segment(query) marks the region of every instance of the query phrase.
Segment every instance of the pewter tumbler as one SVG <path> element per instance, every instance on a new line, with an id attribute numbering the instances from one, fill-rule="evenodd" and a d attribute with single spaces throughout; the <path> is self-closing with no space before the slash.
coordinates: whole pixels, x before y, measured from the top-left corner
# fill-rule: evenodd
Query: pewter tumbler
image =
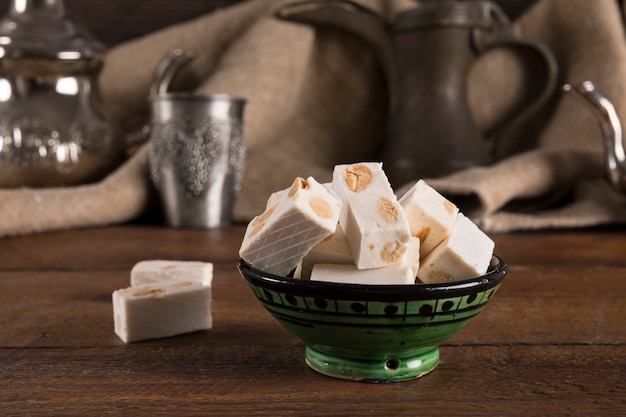
<path id="1" fill-rule="evenodd" d="M 216 228 L 231 224 L 234 201 L 241 186 L 244 173 L 246 149 L 242 129 L 245 99 L 222 94 L 204 95 L 189 93 L 168 93 L 150 96 L 152 114 L 150 127 L 152 144 L 149 155 L 151 180 L 160 195 L 167 225 L 175 227 Z"/>

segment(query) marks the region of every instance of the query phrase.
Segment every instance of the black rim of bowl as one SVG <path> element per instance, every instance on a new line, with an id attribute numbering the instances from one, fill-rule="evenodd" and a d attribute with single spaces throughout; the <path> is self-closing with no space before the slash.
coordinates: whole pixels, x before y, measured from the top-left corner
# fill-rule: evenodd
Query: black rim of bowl
<path id="1" fill-rule="evenodd" d="M 447 283 L 429 284 L 420 283 L 405 285 L 374 285 L 350 284 L 303 280 L 289 276 L 281 276 L 265 272 L 254 267 L 246 261 L 240 258 L 238 262 L 238 268 L 243 277 L 252 284 L 266 289 L 288 293 L 294 295 L 313 297 L 320 296 L 341 299 L 352 299 L 386 301 L 400 301 L 451 297 L 480 292 L 499 285 L 504 278 L 508 270 L 507 264 L 498 255 L 493 255 L 490 267 L 485 275 L 475 278 Z"/>

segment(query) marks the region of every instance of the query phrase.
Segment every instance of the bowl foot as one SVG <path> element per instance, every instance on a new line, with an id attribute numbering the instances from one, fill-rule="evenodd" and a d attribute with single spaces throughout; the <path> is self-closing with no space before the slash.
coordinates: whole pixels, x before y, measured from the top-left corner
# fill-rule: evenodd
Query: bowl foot
<path id="1" fill-rule="evenodd" d="M 383 359 L 362 359 L 348 358 L 323 352 L 307 346 L 305 352 L 305 360 L 308 366 L 320 373 L 332 377 L 349 380 L 374 383 L 391 382 L 397 382 L 414 379 L 424 375 L 433 370 L 439 362 L 439 347 L 434 347 L 420 350 L 413 354 L 408 356 Z"/>

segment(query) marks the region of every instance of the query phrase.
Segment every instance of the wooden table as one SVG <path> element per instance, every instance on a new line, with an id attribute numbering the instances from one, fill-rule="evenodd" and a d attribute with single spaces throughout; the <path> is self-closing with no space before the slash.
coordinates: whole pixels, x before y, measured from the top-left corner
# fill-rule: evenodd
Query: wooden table
<path id="1" fill-rule="evenodd" d="M 281 327 L 262 307 L 236 269 L 235 260 L 244 229 L 240 227 L 211 231 L 170 229 L 156 226 L 130 225 L 0 239 L 0 415 L 127 416 L 151 415 L 246 416 L 459 416 L 463 415 L 538 416 L 572 415 L 589 416 L 626 416 L 626 230 L 615 230 L 525 233 L 494 236 L 498 253 L 510 264 L 510 272 L 494 299 L 476 319 L 441 347 L 441 363 L 433 372 L 417 380 L 392 384 L 368 384 L 333 379 L 310 370 L 303 361 L 303 344 Z M 208 260 L 215 263 L 213 329 L 176 337 L 130 344 L 123 344 L 113 331 L 111 292 L 129 285 L 129 268 L 142 259 Z"/>

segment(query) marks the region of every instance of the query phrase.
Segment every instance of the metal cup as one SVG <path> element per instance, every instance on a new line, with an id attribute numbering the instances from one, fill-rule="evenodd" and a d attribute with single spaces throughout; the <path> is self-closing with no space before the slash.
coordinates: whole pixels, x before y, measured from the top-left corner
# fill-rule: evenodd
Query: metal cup
<path id="1" fill-rule="evenodd" d="M 166 93 L 150 96 L 151 112 L 150 135 L 152 143 L 149 156 L 150 174 L 152 182 L 160 195 L 167 225 L 177 227 L 216 228 L 231 224 L 234 201 L 241 186 L 244 173 L 246 149 L 242 129 L 245 99 L 222 94 L 204 95 L 189 93 Z"/>

